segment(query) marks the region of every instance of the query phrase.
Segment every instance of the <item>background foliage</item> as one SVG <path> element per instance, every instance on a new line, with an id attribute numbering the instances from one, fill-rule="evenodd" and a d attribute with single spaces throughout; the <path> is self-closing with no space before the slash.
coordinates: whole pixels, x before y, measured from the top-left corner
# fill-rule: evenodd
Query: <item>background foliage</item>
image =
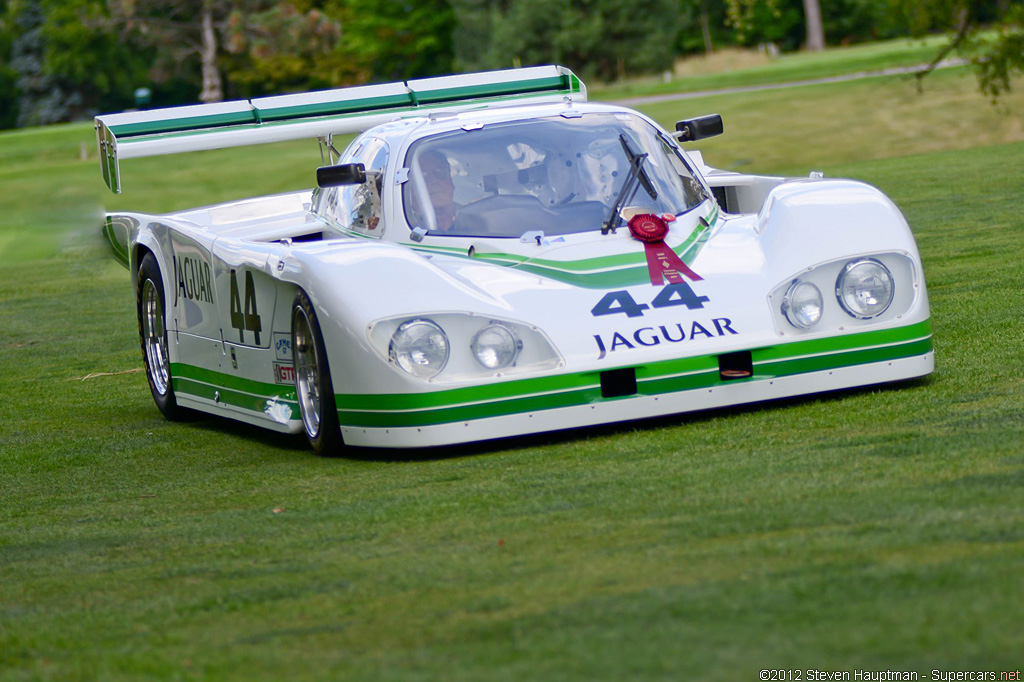
<path id="1" fill-rule="evenodd" d="M 153 92 L 149 107 L 194 103 L 203 91 L 209 100 L 211 75 L 222 81 L 214 93 L 228 99 L 542 63 L 563 63 L 590 81 L 613 81 L 644 74 L 669 74 L 679 56 L 731 47 L 765 47 L 770 54 L 799 50 L 806 39 L 803 0 L 0 0 L 0 128 L 87 119 L 96 113 L 133 107 L 135 88 L 144 87 Z M 954 53 L 973 61 L 982 89 L 993 96 L 1005 91 L 1024 66 L 1024 8 L 1019 0 L 819 0 L 826 41 L 835 45 L 947 31 L 953 38 L 935 57 Z M 206 10 L 213 16 L 213 33 L 204 38 L 199 17 Z M 978 34 L 983 26 L 996 26 L 997 31 Z M 204 53 L 210 69 L 202 69 Z"/>

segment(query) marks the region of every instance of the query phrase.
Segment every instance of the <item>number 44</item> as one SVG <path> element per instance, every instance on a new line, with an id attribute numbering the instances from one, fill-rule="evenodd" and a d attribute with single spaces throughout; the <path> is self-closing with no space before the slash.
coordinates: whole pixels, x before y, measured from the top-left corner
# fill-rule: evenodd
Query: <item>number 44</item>
<path id="1" fill-rule="evenodd" d="M 245 305 L 243 313 L 235 269 L 230 272 L 230 321 L 232 327 L 239 330 L 240 342 L 244 344 L 245 331 L 252 331 L 254 335 L 254 345 L 260 346 L 260 333 L 262 329 L 261 319 L 257 310 L 256 296 L 253 276 L 251 271 L 245 271 L 245 292 L 244 297 Z"/>
<path id="2" fill-rule="evenodd" d="M 644 315 L 643 311 L 650 308 L 660 308 L 684 305 L 690 310 L 701 309 L 710 299 L 706 296 L 698 296 L 686 281 L 664 286 L 650 305 L 636 302 L 627 290 L 623 290 L 608 292 L 594 307 L 591 311 L 593 316 L 601 316 L 615 314 L 624 314 L 628 317 L 639 317 Z"/>

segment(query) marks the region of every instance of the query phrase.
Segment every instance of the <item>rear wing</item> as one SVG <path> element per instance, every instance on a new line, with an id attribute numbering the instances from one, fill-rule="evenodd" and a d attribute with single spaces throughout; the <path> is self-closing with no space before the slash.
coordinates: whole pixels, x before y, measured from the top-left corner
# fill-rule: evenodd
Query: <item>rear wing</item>
<path id="1" fill-rule="evenodd" d="M 97 116 L 95 122 L 102 170 L 105 182 L 114 193 L 121 193 L 119 161 L 125 159 L 321 137 L 337 134 L 357 133 L 404 116 L 422 116 L 435 111 L 456 112 L 534 102 L 556 102 L 568 97 L 586 101 L 586 85 L 568 69 L 560 66 L 544 66 L 414 80 L 403 82 L 172 108 Z"/>

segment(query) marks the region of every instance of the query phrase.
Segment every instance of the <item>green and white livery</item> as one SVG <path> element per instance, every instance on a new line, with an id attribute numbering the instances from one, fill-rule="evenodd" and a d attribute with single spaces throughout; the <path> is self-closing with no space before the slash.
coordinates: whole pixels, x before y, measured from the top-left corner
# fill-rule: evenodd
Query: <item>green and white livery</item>
<path id="1" fill-rule="evenodd" d="M 420 447 L 475 441 L 699 410 L 913 378 L 929 374 L 934 365 L 928 301 L 920 258 L 911 231 L 896 206 L 875 188 L 849 180 L 755 176 L 717 171 L 679 144 L 722 132 L 717 115 L 681 121 L 673 134 L 629 108 L 587 102 L 585 85 L 564 67 L 550 66 L 97 117 L 104 180 L 115 193 L 122 188 L 120 161 L 136 157 L 305 138 L 319 142 L 316 189 L 209 206 L 170 215 L 109 214 L 105 229 L 117 257 L 131 271 L 137 296 L 141 343 L 153 398 L 170 419 L 194 409 L 308 437 L 317 452 L 336 452 L 343 446 Z M 342 153 L 334 148 L 333 135 L 360 133 Z"/>

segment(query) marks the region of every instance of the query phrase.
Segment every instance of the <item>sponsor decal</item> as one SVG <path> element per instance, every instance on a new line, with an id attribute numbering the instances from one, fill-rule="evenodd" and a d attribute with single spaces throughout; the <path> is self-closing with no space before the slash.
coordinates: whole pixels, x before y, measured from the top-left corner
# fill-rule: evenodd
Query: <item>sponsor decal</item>
<path id="1" fill-rule="evenodd" d="M 245 331 L 251 331 L 254 336 L 254 345 L 260 346 L 260 334 L 262 330 L 262 321 L 257 309 L 257 302 L 254 279 L 251 271 L 245 271 L 244 286 L 244 311 L 242 305 L 236 271 L 230 270 L 230 318 L 231 326 L 239 331 L 239 343 L 245 344 Z"/>
<path id="2" fill-rule="evenodd" d="M 640 327 L 631 331 L 615 332 L 608 338 L 597 334 L 593 335 L 599 353 L 598 360 L 615 351 L 679 343 L 690 340 L 710 339 L 738 334 L 729 318 L 719 317 L 694 320 L 665 325 Z M 608 292 L 590 311 L 594 317 L 621 314 L 629 318 L 643 317 L 646 310 L 682 306 L 689 310 L 702 310 L 710 300 L 709 296 L 698 295 L 688 283 L 681 280 L 661 287 L 650 303 L 638 303 L 626 289 Z"/>
<path id="3" fill-rule="evenodd" d="M 176 306 L 180 297 L 197 302 L 214 303 L 214 289 L 212 283 L 211 271 L 209 265 L 203 260 L 187 257 L 173 257 L 177 285 L 175 299 Z"/>
<path id="4" fill-rule="evenodd" d="M 628 317 L 640 317 L 644 315 L 643 311 L 652 308 L 664 308 L 683 305 L 690 310 L 702 309 L 710 299 L 706 296 L 697 295 L 688 283 L 681 281 L 666 286 L 660 290 L 650 304 L 638 303 L 627 290 L 618 290 L 607 293 L 602 298 L 591 310 L 592 316 L 601 316 L 617 314 L 624 314 Z"/>
<path id="5" fill-rule="evenodd" d="M 295 385 L 295 373 L 294 364 L 289 364 L 276 362 L 273 363 L 274 371 L 274 379 L 276 384 L 291 385 Z"/>
<path id="6" fill-rule="evenodd" d="M 273 337 L 273 343 L 275 351 L 276 359 L 290 362 L 293 360 L 291 334 L 286 332 L 274 332 Z"/>
<path id="7" fill-rule="evenodd" d="M 731 320 L 723 317 L 700 321 L 695 320 L 672 324 L 637 328 L 631 332 L 615 332 L 609 337 L 605 338 L 598 334 L 593 337 L 599 351 L 598 360 L 604 358 L 606 354 L 620 350 L 659 346 L 663 344 L 673 344 L 696 340 L 709 339 L 738 334 Z"/>

